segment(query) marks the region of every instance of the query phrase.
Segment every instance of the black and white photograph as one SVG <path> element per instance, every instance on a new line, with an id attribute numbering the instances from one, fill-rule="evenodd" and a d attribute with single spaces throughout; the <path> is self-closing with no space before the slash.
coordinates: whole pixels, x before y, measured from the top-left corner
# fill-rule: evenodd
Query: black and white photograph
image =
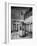
<path id="1" fill-rule="evenodd" d="M 0 46 L 37 46 L 37 0 L 0 0 Z"/>
<path id="2" fill-rule="evenodd" d="M 32 9 L 33 11 L 32 7 L 21 7 L 11 6 L 11 40 L 14 39 L 28 39 L 32 38 L 33 31 L 32 28 L 32 23 L 33 25 L 32 20 L 32 15 L 33 17 L 32 13 Z"/>

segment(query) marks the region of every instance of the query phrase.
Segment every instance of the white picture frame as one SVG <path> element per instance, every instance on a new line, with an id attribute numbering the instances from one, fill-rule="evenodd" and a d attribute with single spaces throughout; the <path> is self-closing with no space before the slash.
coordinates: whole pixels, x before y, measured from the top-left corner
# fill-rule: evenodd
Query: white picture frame
<path id="1" fill-rule="evenodd" d="M 34 21 L 35 10 L 35 4 L 27 4 L 15 3 L 5 3 L 5 22 L 6 20 L 5 24 L 5 28 L 6 26 L 5 31 L 5 42 L 8 43 L 12 43 L 14 39 L 12 41 L 11 38 L 11 32 L 10 34 L 11 30 L 11 6 L 23 7 L 32 7 L 33 9 L 32 14 L 33 12 L 33 23 Z M 33 37 L 32 40 L 35 39 L 35 31 L 33 26 L 33 31 L 34 29 L 33 33 Z M 25 39 L 24 39 L 25 41 L 27 40 Z M 34 22 L 33 25 L 34 27 Z M 32 39 L 27 39 L 30 40 Z M 17 40 L 18 40 L 18 39 L 17 38 Z"/>

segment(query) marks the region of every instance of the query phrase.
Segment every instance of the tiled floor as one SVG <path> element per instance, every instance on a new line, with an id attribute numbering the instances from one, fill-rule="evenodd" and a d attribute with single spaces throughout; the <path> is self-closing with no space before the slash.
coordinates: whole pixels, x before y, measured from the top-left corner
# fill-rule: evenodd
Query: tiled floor
<path id="1" fill-rule="evenodd" d="M 19 36 L 19 32 L 13 32 L 11 35 L 11 39 L 17 39 L 24 38 L 29 39 L 27 38 L 32 38 L 32 34 L 31 33 L 27 33 L 25 37 L 21 37 Z"/>

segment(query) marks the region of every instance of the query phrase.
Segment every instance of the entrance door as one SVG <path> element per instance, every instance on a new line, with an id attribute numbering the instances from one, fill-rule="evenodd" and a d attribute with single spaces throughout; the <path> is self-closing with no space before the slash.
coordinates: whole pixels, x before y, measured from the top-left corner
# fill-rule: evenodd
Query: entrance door
<path id="1" fill-rule="evenodd" d="M 17 24 L 17 29 L 19 32 L 20 28 L 20 24 Z"/>

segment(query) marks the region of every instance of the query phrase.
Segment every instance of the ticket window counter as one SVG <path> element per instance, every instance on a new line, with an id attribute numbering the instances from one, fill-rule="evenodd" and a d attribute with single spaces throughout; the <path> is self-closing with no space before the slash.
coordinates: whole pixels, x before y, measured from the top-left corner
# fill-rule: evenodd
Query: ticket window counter
<path id="1" fill-rule="evenodd" d="M 20 26 L 19 36 L 21 36 L 22 37 L 26 35 L 26 25 L 24 24 L 25 25 Z"/>

